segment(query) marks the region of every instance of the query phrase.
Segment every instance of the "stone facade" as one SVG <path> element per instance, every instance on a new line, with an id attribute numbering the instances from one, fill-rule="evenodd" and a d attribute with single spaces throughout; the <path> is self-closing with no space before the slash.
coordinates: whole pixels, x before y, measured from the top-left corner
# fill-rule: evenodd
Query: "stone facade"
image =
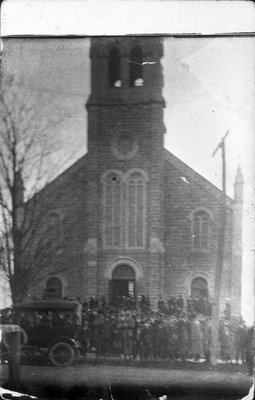
<path id="1" fill-rule="evenodd" d="M 153 307 L 161 296 L 166 299 L 181 294 L 186 298 L 191 294 L 192 281 L 200 277 L 207 286 L 209 298 L 213 298 L 220 218 L 221 192 L 164 148 L 164 137 L 163 110 L 165 105 L 162 95 L 163 80 L 160 60 L 163 54 L 163 46 L 160 38 L 123 38 L 91 38 L 91 94 L 86 106 L 88 111 L 88 153 L 44 189 L 40 194 L 42 203 L 54 191 L 61 191 L 55 208 L 61 215 L 61 233 L 58 240 L 60 250 L 54 254 L 50 268 L 53 277 L 56 265 L 63 267 L 59 276 L 63 285 L 62 296 L 79 297 L 84 300 L 90 297 L 110 296 L 111 279 L 119 266 L 130 266 L 135 276 L 135 295 L 149 295 Z M 242 250 L 241 235 L 242 205 L 242 180 L 240 170 L 235 186 L 235 200 L 227 198 L 227 222 L 221 305 L 222 312 L 227 300 L 231 303 L 233 314 L 240 315 Z M 109 85 L 109 49 L 117 49 L 115 64 L 116 85 Z M 139 48 L 144 64 L 132 72 L 137 75 L 137 82 L 130 82 L 130 73 L 133 64 L 140 64 L 131 58 L 131 54 L 139 55 Z M 108 195 L 117 196 L 109 208 Z M 200 228 L 207 236 L 205 240 L 197 235 Z M 42 291 L 47 284 L 47 279 L 39 283 Z M 117 237 L 110 238 L 111 233 Z"/>

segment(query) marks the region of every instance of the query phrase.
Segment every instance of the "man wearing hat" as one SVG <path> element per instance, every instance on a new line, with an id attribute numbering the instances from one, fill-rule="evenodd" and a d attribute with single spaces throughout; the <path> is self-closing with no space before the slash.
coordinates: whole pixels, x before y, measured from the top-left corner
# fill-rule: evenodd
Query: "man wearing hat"
<path id="1" fill-rule="evenodd" d="M 132 315 L 131 311 L 126 311 L 123 326 L 123 347 L 125 360 L 126 359 L 132 358 L 133 354 L 134 337 L 135 321 Z"/>

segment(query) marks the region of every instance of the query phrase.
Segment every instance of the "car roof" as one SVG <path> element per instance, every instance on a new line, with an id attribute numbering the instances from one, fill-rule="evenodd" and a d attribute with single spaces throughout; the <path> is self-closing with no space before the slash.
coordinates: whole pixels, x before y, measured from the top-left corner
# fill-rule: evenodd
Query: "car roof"
<path id="1" fill-rule="evenodd" d="M 34 300 L 36 301 L 32 301 L 20 303 L 13 305 L 13 309 L 16 310 L 73 310 L 77 309 L 80 304 L 80 303 L 75 301 L 59 300 Z"/>

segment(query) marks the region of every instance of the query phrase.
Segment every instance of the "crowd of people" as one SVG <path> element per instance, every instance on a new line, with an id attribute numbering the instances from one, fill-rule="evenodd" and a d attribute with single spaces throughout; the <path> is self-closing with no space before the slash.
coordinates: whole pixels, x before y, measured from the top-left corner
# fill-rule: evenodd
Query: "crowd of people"
<path id="1" fill-rule="evenodd" d="M 158 312 L 169 315 L 173 315 L 177 317 L 181 316 L 185 310 L 189 314 L 193 313 L 202 314 L 207 316 L 211 316 L 212 310 L 212 304 L 206 296 L 197 296 L 191 297 L 191 296 L 187 299 L 186 303 L 181 294 L 178 298 L 171 296 L 167 302 L 161 296 L 157 304 Z M 106 297 L 102 296 L 100 300 L 93 297 L 91 297 L 88 301 L 83 303 L 83 308 L 92 310 L 96 309 L 105 310 L 108 306 L 111 308 L 120 308 L 120 304 L 123 309 L 139 310 L 143 313 L 147 313 L 151 311 L 151 305 L 149 297 L 143 296 L 139 296 L 137 302 L 130 298 L 123 296 L 114 300 L 110 305 L 107 305 Z M 78 301 L 81 300 L 77 297 Z"/>
<path id="2" fill-rule="evenodd" d="M 210 362 L 210 354 L 212 335 L 211 305 L 206 299 L 188 298 L 186 305 L 181 295 L 177 298 L 171 297 L 167 303 L 160 298 L 157 311 L 153 311 L 148 298 L 142 296 L 136 304 L 124 298 L 116 304 L 107 304 L 106 298 L 102 297 L 99 302 L 96 298 L 91 298 L 86 302 L 81 303 L 80 299 L 76 298 L 82 305 L 82 318 L 62 313 L 55 314 L 51 312 L 36 314 L 38 324 L 46 326 L 63 326 L 69 323 L 81 324 L 83 328 L 83 342 L 86 352 L 95 351 L 97 360 L 103 357 L 117 357 L 127 360 L 182 360 L 185 364 L 187 360 Z M 231 318 L 231 311 L 228 303 L 225 310 L 225 318 L 221 320 L 219 331 L 218 355 L 224 362 L 229 363 L 235 362 L 248 363 L 250 372 L 253 368 L 253 357 L 251 357 L 252 335 L 251 330 L 246 327 L 243 320 L 235 321 Z M 31 327 L 31 322 L 25 312 L 20 322 L 23 329 L 27 330 Z"/>
<path id="3" fill-rule="evenodd" d="M 209 364 L 212 335 L 211 305 L 203 299 L 193 299 L 189 298 L 185 304 L 184 299 L 180 295 L 177 299 L 171 297 L 167 304 L 160 298 L 158 305 L 158 311 L 151 312 L 149 299 L 145 297 L 140 298 L 136 308 L 128 309 L 124 306 L 116 308 L 107 307 L 105 297 L 99 301 L 92 298 L 87 302 L 83 303 L 83 324 L 87 339 L 87 348 L 95 350 L 98 358 L 106 356 L 113 356 L 125 359 L 150 360 L 175 360 L 180 359 L 184 362 L 189 359 L 196 361 L 202 360 Z M 221 321 L 219 332 L 219 356 L 223 361 L 231 363 L 234 359 L 237 363 L 245 363 L 247 350 L 247 339 L 248 331 L 243 320 L 231 322 L 229 305 L 226 305 L 225 319 Z"/>

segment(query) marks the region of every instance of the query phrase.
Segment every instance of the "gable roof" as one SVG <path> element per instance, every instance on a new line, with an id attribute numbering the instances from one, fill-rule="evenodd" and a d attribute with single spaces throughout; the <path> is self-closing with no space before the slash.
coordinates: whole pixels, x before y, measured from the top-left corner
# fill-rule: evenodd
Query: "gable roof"
<path id="1" fill-rule="evenodd" d="M 217 200 L 221 201 L 222 191 L 190 167 L 179 159 L 166 149 L 164 149 L 164 155 L 165 161 L 169 162 L 173 166 L 180 171 L 181 175 L 189 180 L 194 182 L 201 187 L 210 193 L 213 197 L 217 198 Z M 226 196 L 226 200 L 227 206 L 231 207 L 234 202 L 234 200 L 228 196 Z"/>
<path id="2" fill-rule="evenodd" d="M 81 157 L 70 166 L 58 175 L 51 181 L 45 185 L 42 189 L 35 193 L 32 197 L 32 199 L 37 197 L 38 196 L 47 195 L 48 192 L 52 192 L 54 190 L 58 188 L 74 176 L 81 168 L 85 168 L 87 164 L 87 153 Z M 27 201 L 29 202 L 31 199 Z"/>
<path id="3" fill-rule="evenodd" d="M 210 193 L 214 197 L 219 201 L 221 201 L 222 191 L 205 178 L 198 173 L 166 149 L 164 147 L 164 157 L 165 161 L 175 167 L 180 173 L 180 177 L 184 177 L 188 180 L 192 181 Z M 45 186 L 38 194 L 42 194 L 50 190 L 50 191 L 55 189 L 70 179 L 83 167 L 85 172 L 85 170 L 87 163 L 87 153 L 84 155 L 68 168 L 65 170 L 52 181 Z M 226 197 L 227 206 L 231 207 L 234 201 L 231 197 L 227 196 Z"/>

